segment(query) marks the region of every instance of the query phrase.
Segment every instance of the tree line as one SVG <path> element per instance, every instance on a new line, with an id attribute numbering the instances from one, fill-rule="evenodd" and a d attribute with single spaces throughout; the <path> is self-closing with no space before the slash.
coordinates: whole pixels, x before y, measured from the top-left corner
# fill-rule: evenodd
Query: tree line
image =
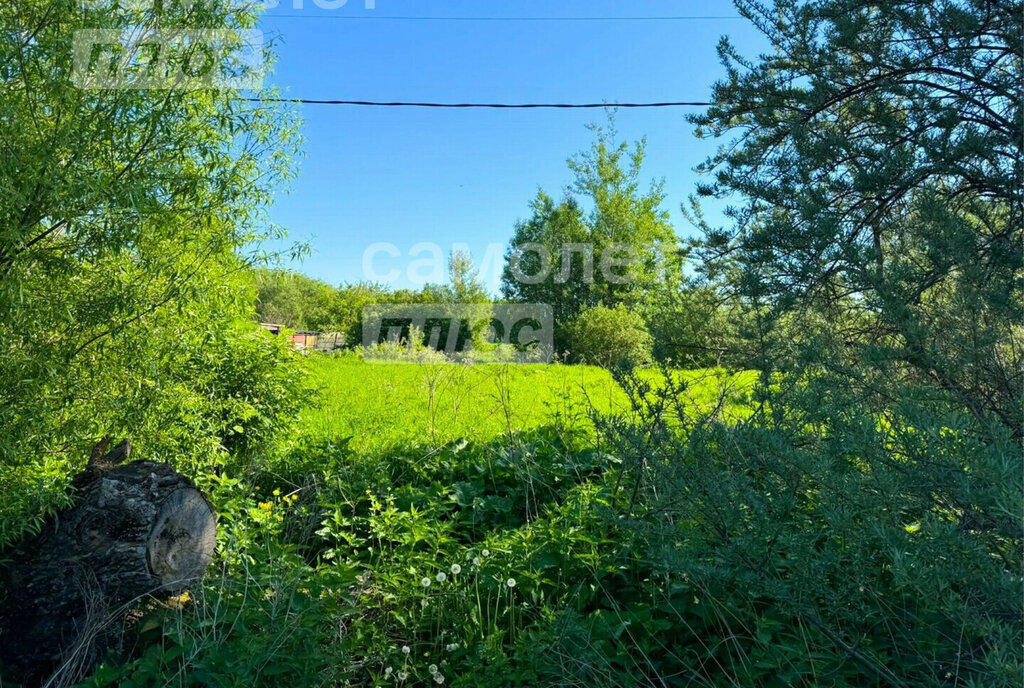
<path id="1" fill-rule="evenodd" d="M 500 297 L 488 294 L 468 253 L 456 251 L 449 258 L 449 281 L 445 284 L 428 284 L 419 290 L 395 289 L 369 282 L 333 286 L 294 271 L 268 268 L 255 271 L 258 319 L 292 328 L 344 334 L 347 347 L 362 346 L 362 309 L 372 304 L 444 304 L 500 302 L 550 305 L 555 316 L 554 347 L 559 359 L 610 366 L 622 363 L 633 365 L 661 362 L 692 367 L 726 364 L 742 365 L 749 355 L 749 342 L 744 341 L 746 310 L 726 293 L 723 283 L 710 281 L 686 268 L 693 243 L 680 239 L 665 210 L 662 183 L 656 182 L 644 189 L 639 185 L 647 141 L 630 144 L 618 141 L 612 113 L 606 126 L 592 126 L 596 137 L 590 149 L 568 160 L 574 181 L 557 201 L 542 189 L 530 203 L 530 218 L 516 223 L 504 260 Z"/>

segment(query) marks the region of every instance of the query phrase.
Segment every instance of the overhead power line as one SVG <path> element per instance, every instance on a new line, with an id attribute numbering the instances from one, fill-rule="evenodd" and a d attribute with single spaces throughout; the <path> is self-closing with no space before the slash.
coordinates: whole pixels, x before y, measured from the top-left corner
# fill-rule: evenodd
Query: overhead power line
<path id="1" fill-rule="evenodd" d="M 263 19 L 322 19 L 346 21 L 435 21 L 470 22 L 641 22 L 664 21 L 721 20 L 740 20 L 745 18 L 739 15 L 720 15 L 716 16 L 700 15 L 656 16 L 635 16 L 613 17 L 606 16 L 588 17 L 521 17 L 499 16 L 494 17 L 478 16 L 464 17 L 442 16 L 386 16 L 371 14 L 354 15 L 310 13 L 311 14 L 265 14 Z"/>
<path id="2" fill-rule="evenodd" d="M 612 108 L 659 108 L 682 107 L 705 107 L 714 104 L 710 102 L 692 101 L 630 103 L 460 103 L 416 102 L 394 102 L 347 100 L 324 100 L 292 98 L 251 97 L 243 99 L 250 102 L 281 103 L 338 106 L 435 108 L 440 109 L 589 109 Z"/>

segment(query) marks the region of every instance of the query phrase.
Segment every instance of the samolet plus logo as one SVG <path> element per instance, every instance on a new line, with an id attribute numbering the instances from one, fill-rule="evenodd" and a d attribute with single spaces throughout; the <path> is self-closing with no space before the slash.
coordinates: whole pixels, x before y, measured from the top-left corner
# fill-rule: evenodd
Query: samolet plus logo
<path id="1" fill-rule="evenodd" d="M 214 29 L 176 25 L 175 17 L 187 22 L 199 0 L 168 0 L 158 5 L 137 0 L 114 4 L 100 0 L 85 0 L 82 9 L 96 18 L 96 23 L 109 23 L 115 12 L 120 28 L 85 28 L 73 33 L 73 62 L 72 79 L 77 87 L 87 90 L 165 90 L 258 89 L 262 87 L 265 75 L 264 34 L 260 30 L 225 27 Z"/>
<path id="2" fill-rule="evenodd" d="M 86 29 L 75 32 L 73 49 L 74 61 L 73 77 L 75 85 L 85 90 L 116 90 L 120 89 L 161 90 L 256 89 L 262 88 L 264 76 L 263 61 L 263 34 L 260 30 L 139 29 L 133 30 Z"/>
<path id="3" fill-rule="evenodd" d="M 477 347 L 502 349 L 506 354 L 502 360 L 509 363 L 550 363 L 553 356 L 554 323 L 552 306 L 541 304 L 377 304 L 364 307 L 363 315 L 363 346 L 368 353 L 378 349 L 382 344 L 414 351 L 420 347 L 440 353 L 452 361 L 482 353 Z M 415 358 L 380 359 L 368 355 L 364 360 L 390 362 L 417 362 Z"/>

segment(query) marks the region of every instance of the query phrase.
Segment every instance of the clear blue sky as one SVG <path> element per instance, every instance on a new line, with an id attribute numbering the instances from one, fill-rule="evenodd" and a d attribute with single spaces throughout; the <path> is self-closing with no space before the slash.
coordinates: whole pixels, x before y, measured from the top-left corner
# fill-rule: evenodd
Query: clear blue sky
<path id="1" fill-rule="evenodd" d="M 364 9 L 365 0 L 350 0 L 340 9 L 325 9 L 310 0 L 279 0 L 262 21 L 261 30 L 278 38 L 279 63 L 270 81 L 295 98 L 464 102 L 586 102 L 707 100 L 710 85 L 724 73 L 714 50 L 719 37 L 728 33 L 748 56 L 766 49 L 763 40 L 744 19 L 548 22 L 378 20 L 387 16 L 514 17 L 737 16 L 726 0 L 491 0 L 375 0 L 376 9 Z M 393 286 L 408 287 L 409 250 L 419 242 L 434 242 L 447 253 L 456 243 L 468 244 L 478 261 L 489 243 L 509 241 L 515 222 L 528 216 L 528 204 L 540 186 L 557 197 L 571 180 L 564 161 L 592 141 L 585 124 L 604 119 L 602 110 L 430 110 L 399 108 L 364 108 L 303 105 L 305 151 L 299 176 L 271 210 L 272 220 L 289 228 L 291 239 L 311 242 L 315 253 L 295 268 L 334 284 L 364 280 L 363 253 L 374 242 L 390 242 L 402 252 L 400 259 L 379 255 L 373 265 L 379 274 L 397 269 L 404 275 Z M 695 185 L 693 167 L 711 152 L 713 144 L 697 141 L 684 117 L 688 109 L 620 110 L 617 121 L 623 139 L 649 138 L 646 177 L 666 180 L 667 204 L 680 235 L 691 231 L 678 211 Z"/>

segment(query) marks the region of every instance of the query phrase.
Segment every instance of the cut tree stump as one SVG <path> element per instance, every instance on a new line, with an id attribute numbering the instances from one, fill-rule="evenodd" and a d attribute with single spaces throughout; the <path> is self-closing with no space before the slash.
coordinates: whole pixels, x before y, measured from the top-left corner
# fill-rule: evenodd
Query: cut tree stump
<path id="1" fill-rule="evenodd" d="M 26 685 L 61 684 L 74 680 L 95 667 L 110 642 L 116 639 L 125 615 L 149 598 L 176 595 L 202 575 L 212 559 L 216 541 L 216 523 L 212 508 L 193 483 L 166 464 L 142 461 L 121 465 L 131 451 L 127 441 L 99 458 L 95 452 L 85 472 L 74 478 L 75 500 L 73 507 L 49 519 L 39 534 L 0 557 L 4 565 L 0 590 L 0 664 Z"/>

